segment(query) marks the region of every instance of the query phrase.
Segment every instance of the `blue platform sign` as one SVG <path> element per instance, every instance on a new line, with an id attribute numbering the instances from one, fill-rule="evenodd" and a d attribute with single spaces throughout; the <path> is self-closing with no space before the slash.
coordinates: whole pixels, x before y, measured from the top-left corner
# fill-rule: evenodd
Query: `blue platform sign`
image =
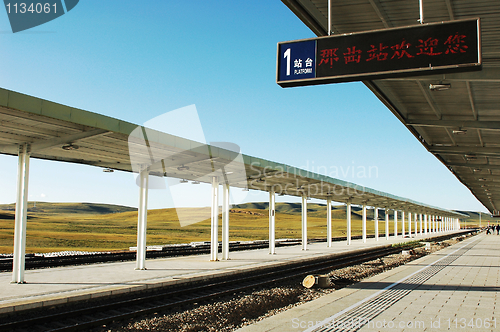
<path id="1" fill-rule="evenodd" d="M 478 18 L 458 21 L 434 23 L 414 26 L 330 36 L 294 41 L 278 43 L 277 82 L 281 87 L 288 87 L 378 79 L 453 72 L 460 72 L 481 69 L 480 22 Z"/>
<path id="2" fill-rule="evenodd" d="M 281 44 L 279 46 L 279 53 L 281 62 L 281 66 L 279 66 L 279 81 L 287 81 L 291 80 L 315 78 L 316 47 L 316 43 L 313 39 L 308 41 L 296 42 Z"/>

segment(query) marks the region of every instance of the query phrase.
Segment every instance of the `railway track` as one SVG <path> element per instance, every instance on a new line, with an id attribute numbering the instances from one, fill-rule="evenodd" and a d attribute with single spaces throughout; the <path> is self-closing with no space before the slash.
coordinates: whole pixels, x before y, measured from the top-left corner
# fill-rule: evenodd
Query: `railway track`
<path id="1" fill-rule="evenodd" d="M 0 331 L 80 331 L 104 325 L 114 321 L 121 321 L 150 313 L 172 309 L 176 309 L 189 304 L 212 300 L 228 295 L 276 283 L 290 279 L 357 264 L 400 252 L 400 251 L 410 246 L 395 247 L 387 246 L 386 247 L 372 248 L 356 252 L 356 254 L 348 253 L 327 256 L 304 262 L 294 262 L 289 264 L 234 275 L 230 277 L 219 277 L 213 278 L 208 281 L 187 284 L 182 287 L 177 286 L 146 292 L 137 293 L 126 296 L 114 297 L 96 302 L 87 302 L 84 307 L 80 304 L 76 307 L 61 307 L 49 312 L 28 313 L 18 316 L 8 317 L 8 320 L 0 324 Z M 439 242 L 452 236 L 448 236 L 439 237 Z"/>
<path id="2" fill-rule="evenodd" d="M 36 269 L 75 265 L 79 265 L 120 261 L 131 261 L 136 259 L 136 251 L 113 251 L 115 252 L 100 253 L 81 255 L 49 256 L 30 254 L 26 254 L 25 265 L 25 269 Z M 146 254 L 146 258 L 156 258 L 207 254 L 210 253 L 210 242 L 201 242 L 192 245 L 190 244 L 163 246 L 162 250 L 148 250 Z M 249 242 L 230 242 L 230 251 L 235 251 L 250 250 L 268 248 L 269 244 L 267 240 Z M 12 271 L 12 257 L 0 258 L 0 272 Z M 297 245 L 301 245 L 301 239 L 285 239 L 276 241 L 276 247 L 281 247 Z M 325 238 L 308 239 L 308 243 L 326 242 Z M 346 237 L 334 237 L 332 241 L 345 241 Z M 219 251 L 220 253 L 223 245 L 219 244 Z M 353 239 L 361 238 L 361 236 L 354 236 Z M 367 237 L 375 237 L 373 235 Z"/>

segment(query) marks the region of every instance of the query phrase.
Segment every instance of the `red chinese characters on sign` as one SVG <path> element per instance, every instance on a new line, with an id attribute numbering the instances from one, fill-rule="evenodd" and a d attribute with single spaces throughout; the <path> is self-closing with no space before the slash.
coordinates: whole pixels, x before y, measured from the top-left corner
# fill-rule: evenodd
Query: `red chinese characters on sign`
<path id="1" fill-rule="evenodd" d="M 469 47 L 466 44 L 466 35 L 457 34 L 451 35 L 443 42 L 444 38 L 440 41 L 438 38 L 430 37 L 426 39 L 419 39 L 415 46 L 408 42 L 404 39 L 399 43 L 392 46 L 388 46 L 381 43 L 370 44 L 370 48 L 365 52 L 357 46 L 346 47 L 345 52 L 339 51 L 339 48 L 333 48 L 319 50 L 320 60 L 317 66 L 328 65 L 332 68 L 335 62 L 339 62 L 339 57 L 336 52 L 341 52 L 344 57 L 344 65 L 351 65 L 365 61 L 383 61 L 392 60 L 409 59 L 421 56 L 435 56 L 452 54 L 465 53 Z"/>
<path id="2" fill-rule="evenodd" d="M 416 55 L 426 55 L 433 56 L 440 55 L 443 53 L 441 52 L 436 52 L 435 49 L 438 45 L 439 43 L 438 39 L 430 37 L 426 40 L 418 39 L 421 44 L 416 47 L 420 50 L 419 51 Z"/>
<path id="3" fill-rule="evenodd" d="M 323 65 L 324 64 L 330 64 L 330 68 L 332 68 L 333 64 L 333 61 L 337 62 L 339 59 L 339 58 L 336 54 L 336 53 L 338 50 L 338 48 L 334 48 L 336 49 L 324 49 L 320 51 L 321 60 L 320 61 L 318 65 L 319 66 Z"/>
<path id="4" fill-rule="evenodd" d="M 460 35 L 457 33 L 454 35 L 452 35 L 448 37 L 448 39 L 443 44 L 447 45 L 447 49 L 444 54 L 455 53 L 465 53 L 469 46 L 465 45 L 465 40 L 463 40 L 467 37 L 464 35 Z"/>
<path id="5" fill-rule="evenodd" d="M 400 59 L 404 57 L 405 56 L 409 58 L 413 58 L 415 56 L 410 55 L 407 50 L 412 45 L 408 43 L 403 39 L 403 41 L 399 44 L 397 44 L 391 47 L 391 48 L 394 52 L 393 57 L 392 55 L 391 59 L 395 58 Z"/>
<path id="6" fill-rule="evenodd" d="M 390 47 L 388 46 L 383 46 L 383 43 L 380 43 L 378 48 L 375 45 L 371 45 L 371 49 L 366 52 L 369 54 L 369 58 L 365 61 L 370 61 L 375 59 L 378 61 L 382 61 L 387 60 L 389 54 L 383 51 L 388 48 Z"/>
<path id="7" fill-rule="evenodd" d="M 351 62 L 354 62 L 359 63 L 361 59 L 361 55 L 362 51 L 358 49 L 356 49 L 356 46 L 352 46 L 354 47 L 348 47 L 348 49 L 347 53 L 343 53 L 345 62 L 345 64 L 347 64 Z"/>

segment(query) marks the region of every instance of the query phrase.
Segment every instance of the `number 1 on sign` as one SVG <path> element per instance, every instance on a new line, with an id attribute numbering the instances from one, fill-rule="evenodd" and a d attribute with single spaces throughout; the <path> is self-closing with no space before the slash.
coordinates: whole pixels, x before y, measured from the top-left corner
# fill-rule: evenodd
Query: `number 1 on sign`
<path id="1" fill-rule="evenodd" d="M 290 75 L 291 55 L 291 48 L 288 48 L 284 53 L 284 58 L 287 59 L 287 64 L 286 75 L 288 76 Z"/>

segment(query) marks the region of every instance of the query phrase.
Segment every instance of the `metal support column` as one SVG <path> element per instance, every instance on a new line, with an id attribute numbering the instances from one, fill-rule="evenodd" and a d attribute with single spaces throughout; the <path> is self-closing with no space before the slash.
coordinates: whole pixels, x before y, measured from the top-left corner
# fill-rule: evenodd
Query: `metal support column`
<path id="1" fill-rule="evenodd" d="M 307 198 L 304 194 L 302 197 L 302 250 L 307 250 Z"/>
<path id="2" fill-rule="evenodd" d="M 402 228 L 401 226 L 402 230 L 402 236 L 404 239 L 405 235 L 405 212 L 403 211 L 401 211 L 402 216 L 401 219 L 402 220 L 401 222 Z"/>
<path id="3" fill-rule="evenodd" d="M 219 188 L 218 177 L 213 177 L 212 182 L 212 189 L 211 194 L 212 198 L 211 203 L 211 242 L 210 261 L 218 261 L 218 214 L 219 216 L 218 207 L 218 194 Z"/>
<path id="4" fill-rule="evenodd" d="M 332 229 L 331 210 L 331 202 L 332 202 L 331 198 L 327 198 L 327 247 L 331 247 L 332 245 Z"/>
<path id="5" fill-rule="evenodd" d="M 229 260 L 229 206 L 230 188 L 229 183 L 223 183 L 223 191 L 222 214 L 222 260 Z"/>
<path id="6" fill-rule="evenodd" d="M 375 207 L 374 210 L 374 220 L 375 226 L 374 224 L 375 232 L 375 237 L 376 241 L 379 241 L 379 236 L 378 213 L 378 208 Z"/>
<path id="7" fill-rule="evenodd" d="M 385 239 L 388 240 L 389 240 L 389 209 L 385 208 Z"/>
<path id="8" fill-rule="evenodd" d="M 419 0 L 419 8 L 420 18 L 419 20 L 420 24 L 424 24 L 424 15 L 423 4 L 423 0 Z"/>
<path id="9" fill-rule="evenodd" d="M 12 283 L 25 283 L 24 277 L 25 263 L 26 234 L 27 216 L 28 183 L 29 177 L 30 146 L 27 143 L 19 147 L 18 156 L 17 192 L 16 195 L 15 222 L 14 238 L 13 269 Z"/>
<path id="10" fill-rule="evenodd" d="M 348 202 L 346 204 L 346 218 L 347 226 L 346 235 L 347 245 L 350 245 L 351 243 L 351 204 L 352 203 Z"/>
<path id="11" fill-rule="evenodd" d="M 398 223 L 397 210 L 394 210 L 394 237 L 397 237 L 398 235 Z"/>
<path id="12" fill-rule="evenodd" d="M 328 35 L 331 35 L 331 22 L 332 24 L 331 19 L 332 14 L 331 11 L 331 0 L 328 0 L 328 32 L 327 30 Z"/>
<path id="13" fill-rule="evenodd" d="M 138 213 L 137 245 L 136 260 L 136 270 L 145 270 L 146 248 L 147 219 L 148 186 L 149 178 L 149 170 L 142 170 L 139 175 L 140 177 L 140 193 Z"/>
<path id="14" fill-rule="evenodd" d="M 269 254 L 275 255 L 275 193 L 274 189 L 271 189 L 269 193 Z"/>
<path id="15" fill-rule="evenodd" d="M 428 233 L 428 216 L 426 213 L 424 216 L 424 234 L 427 235 Z"/>
<path id="16" fill-rule="evenodd" d="M 420 235 L 423 235 L 423 218 L 422 214 L 419 214 L 420 228 Z"/>
<path id="17" fill-rule="evenodd" d="M 416 238 L 418 233 L 417 220 L 417 213 L 415 213 L 414 216 L 414 234 Z"/>
<path id="18" fill-rule="evenodd" d="M 367 215 L 366 205 L 367 204 L 363 203 L 362 208 L 362 242 L 365 243 L 366 243 L 367 232 L 366 229 L 366 217 L 367 219 L 366 213 Z"/>
<path id="19" fill-rule="evenodd" d="M 412 213 L 410 212 L 408 212 L 408 237 L 411 238 L 412 236 Z"/>

